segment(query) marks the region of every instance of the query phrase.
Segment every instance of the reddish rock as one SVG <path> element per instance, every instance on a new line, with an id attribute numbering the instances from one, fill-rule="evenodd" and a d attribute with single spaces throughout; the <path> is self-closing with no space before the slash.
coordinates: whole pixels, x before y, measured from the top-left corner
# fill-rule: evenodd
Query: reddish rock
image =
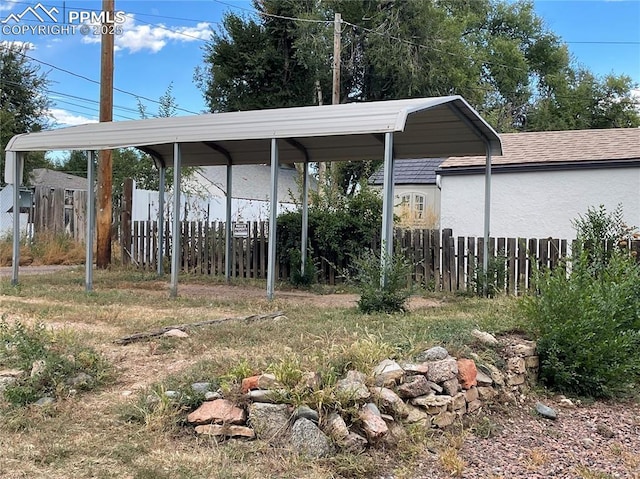
<path id="1" fill-rule="evenodd" d="M 388 427 L 382 417 L 374 412 L 371 408 L 364 406 L 360 412 L 359 417 L 362 424 L 362 427 L 370 441 L 375 441 L 388 433 Z"/>
<path id="2" fill-rule="evenodd" d="M 461 358 L 457 360 L 458 372 L 458 379 L 463 389 L 467 390 L 472 387 L 477 385 L 477 370 L 474 360 Z"/>
<path id="3" fill-rule="evenodd" d="M 195 424 L 222 423 L 225 424 L 244 424 L 246 420 L 246 411 L 236 406 L 230 401 L 223 399 L 215 399 L 217 400 L 204 402 L 198 409 L 189 414 L 187 418 L 188 422 Z"/>
<path id="4" fill-rule="evenodd" d="M 254 375 L 256 376 L 247 377 L 242 380 L 241 389 L 243 393 L 247 393 L 251 390 L 259 389 L 259 385 L 260 375 Z"/>

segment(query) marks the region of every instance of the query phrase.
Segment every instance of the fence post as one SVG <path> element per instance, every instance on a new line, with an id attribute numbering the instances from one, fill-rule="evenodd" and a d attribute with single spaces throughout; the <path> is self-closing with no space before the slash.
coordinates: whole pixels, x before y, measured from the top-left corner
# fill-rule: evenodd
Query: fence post
<path id="1" fill-rule="evenodd" d="M 131 263 L 131 232 L 132 206 L 133 184 L 133 178 L 125 178 L 123 188 L 123 198 L 121 216 L 121 236 L 120 240 L 121 246 L 121 261 L 124 266 Z"/>

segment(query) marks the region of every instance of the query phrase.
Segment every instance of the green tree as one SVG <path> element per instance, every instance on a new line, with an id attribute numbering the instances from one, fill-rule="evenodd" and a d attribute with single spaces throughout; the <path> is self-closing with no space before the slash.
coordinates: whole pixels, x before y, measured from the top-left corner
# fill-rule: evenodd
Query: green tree
<path id="1" fill-rule="evenodd" d="M 39 67 L 32 64 L 25 55 L 28 50 L 27 45 L 7 42 L 0 42 L 0 171 L 4 171 L 5 153 L 5 147 L 10 139 L 16 134 L 40 131 L 48 126 L 48 111 L 50 103 L 47 97 L 47 77 L 39 71 Z M 25 154 L 25 182 L 33 168 L 52 166 L 45 156 L 43 152 Z M 5 174 L 0 174 L 0 183 L 3 184 Z"/>

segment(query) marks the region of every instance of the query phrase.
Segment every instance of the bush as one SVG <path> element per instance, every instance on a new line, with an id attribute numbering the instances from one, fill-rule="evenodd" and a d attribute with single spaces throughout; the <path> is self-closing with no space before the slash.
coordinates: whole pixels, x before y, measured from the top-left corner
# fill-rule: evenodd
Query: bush
<path id="1" fill-rule="evenodd" d="M 618 248 L 601 249 L 608 238 L 593 236 L 590 242 L 579 243 L 570 263 L 554 270 L 539 273 L 537 279 L 538 295 L 523 298 L 522 307 L 532 331 L 537 337 L 541 365 L 540 376 L 544 383 L 560 391 L 593 397 L 612 397 L 629 391 L 629 386 L 640 382 L 640 265 L 625 251 Z M 585 231 L 595 231 L 593 222 L 589 219 L 578 229 L 578 238 L 584 238 Z M 601 224 L 602 216 L 591 216 Z"/>
<path id="2" fill-rule="evenodd" d="M 309 239 L 309 255 L 316 260 L 323 258 L 338 269 L 346 269 L 352 272 L 348 264 L 351 258 L 356 257 L 364 250 L 370 249 L 381 228 L 382 202 L 377 192 L 364 188 L 352 197 L 335 197 L 331 200 L 324 198 L 316 199 L 316 203 L 309 209 L 308 235 Z M 289 264 L 291 273 L 300 269 L 301 229 L 301 211 L 282 213 L 278 218 L 277 248 L 280 263 Z M 292 281 L 305 284 L 308 280 L 307 274 L 313 275 L 314 271 L 310 271 L 304 275 L 292 277 Z M 308 266 L 313 266 L 313 261 L 307 261 Z"/>
<path id="3" fill-rule="evenodd" d="M 59 398 L 67 396 L 71 390 L 86 390 L 94 388 L 103 382 L 108 374 L 108 364 L 95 350 L 82 345 L 75 337 L 67 332 L 52 332 L 39 323 L 30 327 L 17 322 L 11 326 L 3 320 L 0 324 L 0 369 L 9 368 L 24 371 L 15 383 L 5 386 L 4 397 L 9 403 L 20 406 L 34 402 L 46 395 Z M 39 371 L 35 374 L 30 374 L 35 362 L 40 362 Z"/>
<path id="4" fill-rule="evenodd" d="M 385 259 L 386 283 L 382 286 L 381 279 L 383 270 L 380 256 L 369 250 L 364 254 L 358 257 L 354 262 L 356 270 L 356 283 L 360 293 L 358 304 L 359 310 L 364 313 L 381 312 L 388 313 L 401 312 L 405 311 L 405 303 L 411 293 L 410 278 L 411 266 L 403 253 L 395 253 L 392 257 Z"/>

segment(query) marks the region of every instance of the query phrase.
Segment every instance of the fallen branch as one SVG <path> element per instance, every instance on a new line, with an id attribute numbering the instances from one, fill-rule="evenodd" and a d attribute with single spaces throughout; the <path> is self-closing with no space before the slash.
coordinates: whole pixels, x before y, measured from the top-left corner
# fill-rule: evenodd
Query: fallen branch
<path id="1" fill-rule="evenodd" d="M 213 325 L 229 321 L 241 321 L 250 322 L 265 319 L 274 318 L 278 316 L 282 316 L 285 313 L 282 311 L 276 311 L 276 312 L 260 315 L 253 315 L 242 317 L 219 318 L 215 319 L 164 327 L 159 329 L 147 332 L 137 333 L 114 340 L 115 344 L 125 345 L 133 342 L 160 336 L 169 331 L 175 329 L 183 331 L 195 328 L 209 325 Z"/>

